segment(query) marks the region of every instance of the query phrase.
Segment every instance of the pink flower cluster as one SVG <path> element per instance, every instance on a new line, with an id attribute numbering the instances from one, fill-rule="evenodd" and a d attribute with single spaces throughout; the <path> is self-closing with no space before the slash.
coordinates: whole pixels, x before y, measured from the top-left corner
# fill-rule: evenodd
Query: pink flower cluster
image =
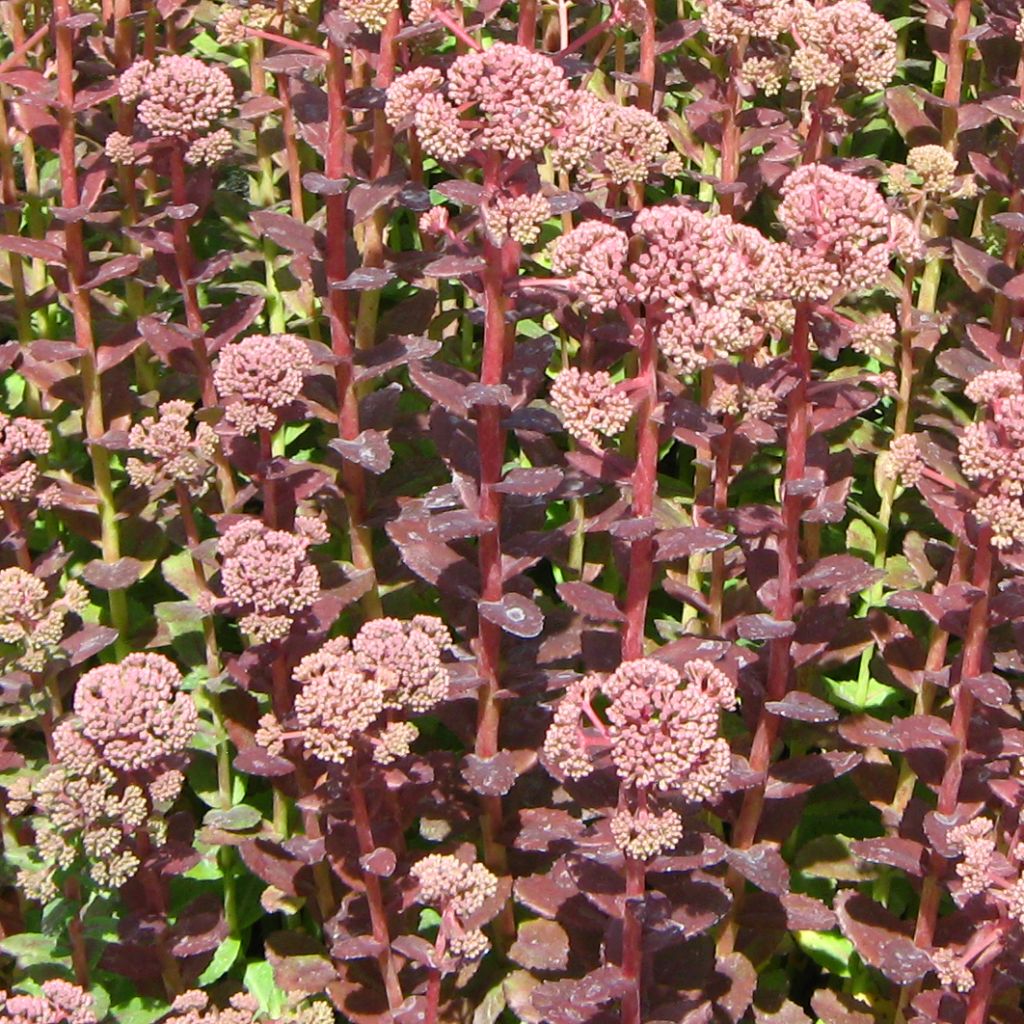
<path id="1" fill-rule="evenodd" d="M 826 303 L 853 291 L 870 290 L 881 283 L 895 254 L 907 259 L 920 258 L 922 244 L 916 230 L 905 216 L 891 213 L 874 183 L 821 164 L 807 164 L 792 172 L 784 182 L 778 218 L 789 234 L 792 247 L 786 255 L 786 276 L 796 298 Z"/>
<path id="2" fill-rule="evenodd" d="M 207 476 L 218 447 L 217 436 L 211 425 L 200 421 L 192 432 L 191 422 L 194 406 L 187 401 L 175 400 L 160 404 L 157 416 L 132 426 L 129 436 L 130 447 L 143 451 L 148 459 L 128 458 L 126 467 L 130 480 L 137 486 L 151 486 L 157 482 L 183 483 L 192 495 L 201 495 L 205 489 Z"/>
<path id="3" fill-rule="evenodd" d="M 289 633 L 295 616 L 310 607 L 320 595 L 320 577 L 317 569 L 308 559 L 308 549 L 313 541 L 306 535 L 270 529 L 256 519 L 245 519 L 231 525 L 219 539 L 218 552 L 222 560 L 221 583 L 226 598 L 240 609 L 247 609 L 240 621 L 241 628 L 258 644 L 282 638 Z"/>
<path id="4" fill-rule="evenodd" d="M 40 995 L 18 995 L 0 991 L 0 1018 L 7 1024 L 96 1024 L 97 1019 L 94 1009 L 93 997 L 77 985 L 58 979 L 43 981 Z"/>
<path id="5" fill-rule="evenodd" d="M 974 510 L 975 517 L 992 528 L 992 545 L 1002 551 L 1024 542 L 1024 378 L 1016 371 L 997 370 L 980 374 L 966 387 L 967 396 L 986 407 L 987 418 L 966 426 L 959 442 L 959 460 L 964 474 L 980 491 Z"/>
<path id="6" fill-rule="evenodd" d="M 592 749 L 607 749 L 621 782 L 640 791 L 653 790 L 676 794 L 690 800 L 704 800 L 718 792 L 730 769 L 731 757 L 728 744 L 718 736 L 720 711 L 736 706 L 735 688 L 727 676 L 711 663 L 700 659 L 688 662 L 682 674 L 664 662 L 648 658 L 625 662 L 609 677 L 588 676 L 572 685 L 558 706 L 543 747 L 548 760 L 570 778 L 581 778 L 593 772 Z M 599 693 L 609 702 L 601 717 L 595 703 Z"/>
<path id="7" fill-rule="evenodd" d="M 703 25 L 713 43 L 737 43 L 746 36 L 768 39 L 774 39 L 786 31 L 792 20 L 794 3 L 790 0 L 707 0 L 703 19 Z"/>
<path id="8" fill-rule="evenodd" d="M 393 12 L 399 9 L 398 0 L 340 0 L 339 9 L 346 17 L 356 22 L 369 31 L 379 31 L 384 28 Z"/>
<path id="9" fill-rule="evenodd" d="M 179 139 L 190 144 L 185 157 L 191 163 L 211 163 L 223 157 L 231 147 L 230 135 L 222 128 L 211 133 L 214 124 L 231 110 L 236 102 L 234 88 L 228 75 L 219 67 L 188 56 L 173 54 L 160 57 L 157 61 L 138 60 L 120 75 L 119 94 L 123 102 L 137 104 L 137 118 L 154 136 Z M 124 136 L 119 136 L 116 144 L 108 148 L 108 155 L 122 162 L 128 162 L 129 153 Z"/>
<path id="10" fill-rule="evenodd" d="M 456 58 L 443 79 L 434 69 L 419 68 L 398 77 L 388 90 L 386 114 L 390 123 L 397 128 L 410 116 L 424 150 L 438 159 L 453 162 L 465 157 L 473 148 L 498 152 L 511 159 L 525 159 L 549 144 L 555 132 L 564 126 L 573 92 L 563 72 L 549 57 L 522 46 L 498 42 L 485 51 L 472 51 Z"/>
<path id="11" fill-rule="evenodd" d="M 551 387 L 551 399 L 568 431 L 577 441 L 594 449 L 601 449 L 601 437 L 614 437 L 623 431 L 632 417 L 633 409 L 629 396 L 619 389 L 606 371 L 587 372 L 571 367 L 559 372 Z"/>
<path id="12" fill-rule="evenodd" d="M 300 397 L 306 372 L 312 368 L 313 362 L 308 346 L 300 337 L 288 334 L 273 335 L 254 335 L 225 346 L 220 352 L 214 375 L 214 383 L 220 398 L 224 401 L 226 418 L 242 433 L 249 434 L 259 429 L 274 430 L 289 406 Z"/>
<path id="13" fill-rule="evenodd" d="M 74 709 L 77 719 L 64 722 L 59 727 L 68 751 L 81 749 L 81 745 L 70 733 L 76 733 L 89 742 L 98 760 L 118 771 L 131 772 L 150 770 L 166 759 L 185 752 L 198 727 L 198 714 L 191 695 L 183 691 L 181 673 L 169 659 L 156 653 L 134 653 L 115 664 L 101 665 L 82 676 L 75 690 Z"/>
<path id="14" fill-rule="evenodd" d="M 583 223 L 558 237 L 551 247 L 552 268 L 556 274 L 566 275 L 570 286 L 595 313 L 601 313 L 614 308 L 622 298 L 626 284 L 624 273 L 629 250 L 628 237 L 622 230 L 604 222 L 591 220 Z"/>
<path id="15" fill-rule="evenodd" d="M 670 850 L 678 844 L 683 834 L 683 824 L 680 815 L 672 809 L 657 811 L 644 808 L 633 812 L 625 808 L 619 808 L 610 820 L 610 830 L 616 846 L 626 855 L 637 860 L 646 860 Z"/>
<path id="16" fill-rule="evenodd" d="M 345 636 L 333 639 L 301 660 L 293 675 L 301 687 L 294 704 L 298 732 L 288 733 L 273 715 L 263 716 L 257 741 L 275 754 L 282 754 L 287 738 L 300 738 L 307 752 L 323 760 L 343 765 L 352 755 L 360 738 L 369 744 L 378 763 L 387 764 L 405 755 L 418 734 L 412 723 L 388 719 L 372 735 L 368 734 L 385 712 L 425 713 L 447 698 L 450 684 L 448 671 L 440 657 L 452 642 L 446 626 L 436 617 L 419 615 L 407 622 L 388 617 L 366 622 L 351 642 Z"/>
<path id="17" fill-rule="evenodd" d="M 897 34 L 894 26 L 880 15 L 874 12 L 865 0 L 840 0 L 828 6 L 817 6 L 805 0 L 796 3 L 793 20 L 789 30 L 798 43 L 793 53 L 791 64 L 794 73 L 807 91 L 823 87 L 838 87 L 846 77 L 864 90 L 871 92 L 883 89 L 894 76 L 897 64 Z"/>
<path id="18" fill-rule="evenodd" d="M 489 942 L 481 929 L 467 927 L 468 920 L 480 912 L 487 901 L 497 894 L 497 878 L 481 863 L 468 863 L 455 855 L 431 854 L 414 864 L 410 872 L 419 885 L 419 902 L 440 909 L 442 920 L 441 928 L 448 954 L 459 959 L 470 960 L 483 955 L 489 947 Z"/>
<path id="19" fill-rule="evenodd" d="M 41 579 L 17 567 L 0 570 L 0 641 L 17 647 L 17 653 L 11 657 L 10 663 L 28 672 L 41 672 L 45 667 L 47 660 L 54 655 L 63 635 L 67 614 L 80 614 L 88 606 L 88 594 L 84 586 L 76 581 L 69 581 L 65 587 L 63 596 L 51 598 L 48 587 Z"/>
<path id="20" fill-rule="evenodd" d="M 508 237 L 521 245 L 531 245 L 539 238 L 541 226 L 551 217 L 550 203 L 543 194 L 537 192 L 516 196 L 500 195 L 484 208 L 484 220 L 488 231 L 495 243 L 501 246 Z"/>
<path id="21" fill-rule="evenodd" d="M 49 432 L 43 423 L 26 417 L 12 417 L 0 412 L 0 501 L 27 501 L 31 499 L 39 474 L 34 457 L 45 455 L 50 451 L 51 441 Z"/>

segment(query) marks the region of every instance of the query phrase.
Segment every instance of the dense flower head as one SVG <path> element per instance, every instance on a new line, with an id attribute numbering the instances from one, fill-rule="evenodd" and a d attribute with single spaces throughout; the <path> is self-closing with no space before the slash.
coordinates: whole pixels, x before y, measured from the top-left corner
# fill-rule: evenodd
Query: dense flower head
<path id="1" fill-rule="evenodd" d="M 26 501 L 31 498 L 38 478 L 38 468 L 33 458 L 45 455 L 50 451 L 51 443 L 50 433 L 42 422 L 26 417 L 11 417 L 0 411 L 0 501 Z"/>
<path id="2" fill-rule="evenodd" d="M 104 144 L 104 150 L 107 156 L 113 163 L 121 165 L 131 165 L 135 163 L 136 157 L 133 140 L 124 134 L 115 131 L 110 133 L 107 137 Z"/>
<path id="3" fill-rule="evenodd" d="M 10 567 L 0 571 L 0 641 L 16 646 L 17 652 L 12 659 L 13 664 L 29 672 L 40 672 L 62 639 L 67 614 L 79 614 L 88 606 L 88 592 L 78 581 L 69 581 L 65 586 L 63 596 L 52 598 L 45 583 L 33 574 L 16 567 Z"/>
<path id="4" fill-rule="evenodd" d="M 157 61 L 139 60 L 123 72 L 119 81 L 120 96 L 125 102 L 137 104 L 137 117 L 154 135 L 166 137 L 188 137 L 204 134 L 233 108 L 235 101 L 234 88 L 228 75 L 220 68 L 193 57 L 172 54 L 160 57 Z"/>
<path id="5" fill-rule="evenodd" d="M 430 854 L 414 864 L 410 872 L 419 885 L 419 900 L 424 904 L 450 911 L 461 919 L 469 918 L 483 907 L 487 900 L 493 898 L 497 892 L 497 879 L 484 865 L 477 863 L 467 863 L 457 856 L 444 854 Z"/>
<path id="6" fill-rule="evenodd" d="M 623 274 L 628 254 L 628 236 L 618 228 L 600 221 L 586 221 L 557 238 L 551 249 L 552 268 L 558 274 L 567 275 L 570 286 L 596 314 L 614 307 L 619 300 L 624 281 Z"/>
<path id="7" fill-rule="evenodd" d="M 424 151 L 440 160 L 453 162 L 462 159 L 473 149 L 496 151 L 511 159 L 525 159 L 551 143 L 566 122 L 573 93 L 563 71 L 548 57 L 523 46 L 498 42 L 485 51 L 471 51 L 456 58 L 443 78 L 433 69 L 419 68 L 398 77 L 388 88 L 385 110 L 389 123 L 397 127 L 411 116 Z"/>
<path id="8" fill-rule="evenodd" d="M 616 184 L 646 181 L 653 167 L 665 159 L 670 145 L 668 131 L 655 115 L 640 107 L 623 105 L 618 103 L 598 101 L 597 116 L 592 120 L 589 158 L 599 166 L 608 180 Z"/>
<path id="9" fill-rule="evenodd" d="M 965 476 L 977 487 L 979 494 L 974 509 L 975 519 L 991 528 L 991 542 L 998 550 L 1007 550 L 1024 542 L 1024 379 L 1017 371 L 995 370 L 981 373 L 964 389 L 968 397 L 986 407 L 987 418 L 967 425 L 962 432 L 958 446 L 959 462 Z"/>
<path id="10" fill-rule="evenodd" d="M 448 669 L 441 663 L 441 656 L 451 644 L 451 636 L 441 620 L 433 616 L 419 615 L 408 621 L 386 618 L 371 620 L 362 627 L 352 642 L 352 650 L 356 663 L 365 671 L 375 674 L 382 684 L 386 694 L 386 706 L 397 709 L 406 708 L 415 713 L 425 713 L 448 697 L 450 683 Z"/>
<path id="11" fill-rule="evenodd" d="M 314 365 L 308 347 L 299 336 L 287 334 L 272 335 L 253 335 L 225 346 L 220 353 L 214 375 L 214 381 L 218 394 L 225 402 L 227 419 L 242 433 L 251 433 L 259 429 L 273 430 L 288 407 L 300 397 L 305 374 Z"/>
<path id="12" fill-rule="evenodd" d="M 553 131 L 563 123 L 572 92 L 563 72 L 549 57 L 522 46 L 498 42 L 485 51 L 472 51 L 457 58 L 449 70 L 447 78 L 449 99 L 457 107 L 474 106 L 483 124 L 474 143 L 481 148 L 500 151 L 510 159 L 525 159 L 548 144 Z"/>
<path id="13" fill-rule="evenodd" d="M 387 23 L 392 13 L 399 8 L 398 0 L 340 0 L 339 9 L 345 16 L 370 31 L 380 31 Z"/>
<path id="14" fill-rule="evenodd" d="M 745 59 L 738 72 L 740 78 L 750 89 L 759 89 L 764 92 L 766 96 L 773 96 L 779 93 L 782 88 L 785 69 L 784 62 L 774 57 L 753 56 Z"/>
<path id="15" fill-rule="evenodd" d="M 128 458 L 126 467 L 130 480 L 137 486 L 148 486 L 160 481 L 184 484 L 192 495 L 199 495 L 205 490 L 206 478 L 217 450 L 217 435 L 209 424 L 200 421 L 192 430 L 191 421 L 195 406 L 179 399 L 160 404 L 157 416 L 133 425 L 129 434 L 129 445 L 143 452 L 147 459 Z"/>
<path id="16" fill-rule="evenodd" d="M 499 195 L 484 208 L 484 218 L 487 229 L 495 243 L 502 244 L 508 237 L 521 245 L 531 245 L 539 238 L 541 226 L 551 215 L 550 203 L 540 192 L 514 196 Z"/>
<path id="17" fill-rule="evenodd" d="M 294 701 L 297 732 L 287 733 L 273 715 L 263 716 L 257 741 L 273 753 L 280 755 L 289 736 L 300 737 L 306 751 L 323 760 L 343 765 L 353 754 L 360 736 L 372 747 L 374 760 L 383 765 L 405 756 L 418 733 L 413 723 L 391 720 L 372 730 L 385 712 L 426 713 L 448 697 L 450 684 L 448 669 L 441 663 L 441 654 L 451 645 L 451 636 L 439 618 L 419 614 L 409 621 L 386 618 L 372 620 L 363 625 L 352 642 L 345 636 L 334 638 L 301 660 L 292 675 L 301 688 Z"/>
<path id="18" fill-rule="evenodd" d="M 951 947 L 941 947 L 931 951 L 930 955 L 937 975 L 944 985 L 954 988 L 961 993 L 969 993 L 976 983 L 973 973 Z"/>
<path id="19" fill-rule="evenodd" d="M 221 128 L 197 139 L 190 144 L 185 154 L 185 162 L 194 166 L 212 166 L 227 158 L 232 152 L 235 145 L 230 133 L 227 129 Z"/>
<path id="20" fill-rule="evenodd" d="M 925 191 L 942 194 L 951 192 L 954 187 L 957 163 L 956 157 L 943 146 L 933 144 L 910 148 L 907 158 L 907 166 L 919 176 Z"/>
<path id="21" fill-rule="evenodd" d="M 102 760 L 113 768 L 125 771 L 143 770 L 186 749 L 198 726 L 198 715 L 191 695 L 181 690 L 182 676 L 176 666 L 164 656 L 153 653 L 128 654 L 120 663 L 100 666 L 89 671 L 80 679 L 75 692 L 74 710 L 80 722 L 81 734 L 93 744 Z"/>
<path id="22" fill-rule="evenodd" d="M 729 216 L 710 216 L 682 205 L 664 205 L 644 208 L 636 217 L 632 232 L 643 239 L 643 249 L 631 265 L 636 297 L 649 304 L 664 303 L 670 313 L 687 311 L 702 302 L 742 309 L 753 308 L 758 300 L 765 298 L 777 288 L 777 247 L 754 228 L 737 224 Z"/>
<path id="23" fill-rule="evenodd" d="M 545 754 L 566 774 L 577 779 L 590 773 L 594 765 L 581 751 L 588 745 L 606 745 L 621 781 L 636 788 L 675 792 L 693 801 L 711 797 L 723 783 L 730 769 L 731 757 L 728 744 L 718 736 L 720 710 L 735 706 L 735 688 L 727 676 L 708 661 L 696 660 L 688 663 L 682 674 L 666 663 L 647 658 L 624 662 L 614 673 L 603 679 L 592 676 L 570 688 L 557 711 L 545 742 Z M 611 701 L 603 713 L 608 725 L 601 724 L 597 740 L 584 733 L 581 718 L 595 726 L 600 722 L 592 702 L 598 691 Z"/>
<path id="24" fill-rule="evenodd" d="M 694 304 L 690 310 L 677 313 L 660 327 L 657 337 L 658 348 L 676 373 L 685 376 L 702 369 L 716 358 L 725 359 L 731 354 L 742 352 L 757 345 L 763 337 L 763 332 L 755 320 L 733 307 L 702 303 Z"/>
<path id="25" fill-rule="evenodd" d="M 864 320 L 851 325 L 848 330 L 851 347 L 856 351 L 875 359 L 883 359 L 891 356 L 897 328 L 894 319 L 887 313 L 872 315 Z"/>
<path id="26" fill-rule="evenodd" d="M 895 28 L 882 16 L 874 12 L 865 0 L 840 0 L 828 6 L 815 6 L 806 0 L 801 0 L 796 6 L 791 31 L 799 43 L 792 57 L 792 70 L 808 91 L 822 86 L 838 87 L 846 76 L 859 87 L 869 91 L 884 89 L 895 73 L 897 62 L 897 36 Z"/>
<path id="27" fill-rule="evenodd" d="M 629 857 L 640 860 L 646 860 L 668 851 L 675 847 L 682 837 L 683 831 L 682 820 L 677 812 L 667 809 L 659 812 L 647 809 L 632 812 L 627 809 L 619 809 L 610 820 L 610 829 L 616 846 Z"/>
<path id="28" fill-rule="evenodd" d="M 783 199 L 778 210 L 778 218 L 789 234 L 790 242 L 803 261 L 790 269 L 791 276 L 806 279 L 808 275 L 822 275 L 816 292 L 822 301 L 828 300 L 832 291 L 841 289 L 845 292 L 875 288 L 885 275 L 895 248 L 892 235 L 893 217 L 874 183 L 821 164 L 808 164 L 797 169 L 786 178 L 782 188 Z"/>
<path id="29" fill-rule="evenodd" d="M 885 476 L 894 479 L 904 487 L 915 487 L 923 475 L 924 465 L 916 436 L 912 434 L 905 434 L 894 439 L 888 451 L 882 455 L 882 471 Z"/>
<path id="30" fill-rule="evenodd" d="M 321 593 L 319 571 L 308 560 L 309 536 L 270 529 L 256 519 L 245 519 L 230 526 L 220 538 L 218 550 L 222 560 L 221 581 L 225 596 L 234 604 L 248 610 L 239 624 L 257 642 L 267 642 L 287 634 L 296 615 L 310 607 Z"/>
<path id="31" fill-rule="evenodd" d="M 601 448 L 601 437 L 613 437 L 621 433 L 629 423 L 633 413 L 632 403 L 627 395 L 619 388 L 607 371 L 588 372 L 571 367 L 559 372 L 551 387 L 551 400 L 571 436 L 581 443 L 596 449 Z"/>
<path id="32" fill-rule="evenodd" d="M 0 991 L 0 1019 L 6 1024 L 96 1024 L 97 1018 L 95 1013 L 93 997 L 78 986 L 60 979 L 53 979 L 43 982 L 40 995 L 23 995 Z"/>
<path id="33" fill-rule="evenodd" d="M 705 5 L 703 24 L 712 42 L 719 43 L 736 43 L 746 35 L 770 39 L 774 39 L 785 31 L 792 20 L 794 5 L 791 0 L 709 0 Z"/>
<path id="34" fill-rule="evenodd" d="M 406 119 L 414 116 L 423 98 L 442 83 L 442 75 L 437 69 L 427 66 L 421 66 L 396 77 L 388 88 L 385 103 L 385 115 L 388 122 L 392 127 L 399 127 Z"/>

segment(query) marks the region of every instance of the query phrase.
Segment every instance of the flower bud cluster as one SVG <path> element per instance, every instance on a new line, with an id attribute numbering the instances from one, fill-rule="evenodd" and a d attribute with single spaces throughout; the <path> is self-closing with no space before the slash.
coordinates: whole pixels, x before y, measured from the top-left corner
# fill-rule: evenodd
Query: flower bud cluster
<path id="1" fill-rule="evenodd" d="M 26 417 L 12 417 L 0 412 L 0 502 L 29 501 L 32 497 L 39 474 L 35 458 L 50 453 L 51 441 L 49 431 L 43 423 Z"/>
<path id="2" fill-rule="evenodd" d="M 307 344 L 298 336 L 287 334 L 272 335 L 254 335 L 227 345 L 221 350 L 214 373 L 214 382 L 218 395 L 225 404 L 225 416 L 242 434 L 251 434 L 259 429 L 274 430 L 285 416 L 289 407 L 299 399 L 306 374 L 312 367 L 313 361 Z"/>
<path id="3" fill-rule="evenodd" d="M 299 737 L 306 752 L 323 760 L 343 765 L 352 756 L 361 738 L 369 745 L 377 762 L 386 765 L 407 754 L 418 733 L 413 723 L 389 717 L 396 713 L 411 715 L 428 712 L 449 697 L 450 675 L 440 658 L 452 641 L 446 627 L 436 617 L 420 615 L 407 622 L 390 618 L 371 620 L 363 626 L 351 642 L 345 636 L 332 639 L 315 652 L 303 658 L 295 669 L 294 678 L 301 688 L 294 701 L 296 731 L 288 732 L 273 714 L 262 717 L 256 741 L 278 756 L 284 753 L 286 740 Z"/>
<path id="4" fill-rule="evenodd" d="M 539 238 L 541 226 L 551 217 L 550 203 L 540 192 L 511 197 L 500 195 L 484 208 L 483 215 L 488 232 L 495 243 L 501 245 L 509 238 L 521 245 L 532 245 Z"/>
<path id="5" fill-rule="evenodd" d="M 544 744 L 546 759 L 571 778 L 582 778 L 594 771 L 593 750 L 607 750 L 620 780 L 630 787 L 676 794 L 696 802 L 716 795 L 730 770 L 731 756 L 728 744 L 718 736 L 720 711 L 735 707 L 736 693 L 731 680 L 711 663 L 703 660 L 690 661 L 681 673 L 666 663 L 648 658 L 625 662 L 608 677 L 590 676 L 571 686 L 558 706 Z M 595 699 L 599 693 L 609 702 L 600 715 Z"/>
<path id="6" fill-rule="evenodd" d="M 235 91 L 230 79 L 221 68 L 190 56 L 171 54 L 160 57 L 157 61 L 138 60 L 121 74 L 118 85 L 120 97 L 126 103 L 135 104 L 139 121 L 155 137 L 177 139 L 188 145 L 184 159 L 193 164 L 213 163 L 225 156 L 232 148 L 231 138 L 225 130 L 213 128 L 235 106 Z M 120 135 L 107 149 L 109 156 L 119 162 L 131 162 L 135 154 L 130 152 L 126 137 Z"/>
<path id="7" fill-rule="evenodd" d="M 92 996 L 77 985 L 58 979 L 51 979 L 42 983 L 40 995 L 23 995 L 0 991 L 0 1018 L 7 1024 L 96 1024 L 97 1019 Z"/>
<path id="8" fill-rule="evenodd" d="M 571 367 L 559 372 L 551 387 L 551 399 L 569 434 L 582 444 L 594 449 L 601 449 L 601 436 L 610 438 L 620 434 L 631 420 L 633 410 L 628 395 L 621 391 L 606 371 L 587 372 Z"/>
<path id="9" fill-rule="evenodd" d="M 424 150 L 437 159 L 452 162 L 462 159 L 473 149 L 498 152 L 510 159 L 526 159 L 550 143 L 553 136 L 564 128 L 573 93 L 563 71 L 550 58 L 525 47 L 498 42 L 486 51 L 472 51 L 455 58 L 443 79 L 438 72 L 420 68 L 398 77 L 388 90 L 386 114 L 390 123 L 397 128 L 410 116 Z"/>
<path id="10" fill-rule="evenodd" d="M 615 845 L 626 855 L 637 860 L 647 860 L 673 849 L 683 837 L 683 826 L 681 817 L 674 810 L 666 809 L 660 812 L 644 809 L 632 812 L 624 808 L 618 810 L 610 820 L 610 828 Z"/>
<path id="11" fill-rule="evenodd" d="M 498 888 L 497 879 L 482 863 L 468 863 L 454 855 L 430 854 L 412 866 L 411 873 L 419 885 L 419 902 L 439 909 L 442 916 L 441 928 L 445 936 L 448 954 L 459 959 L 470 960 L 482 956 L 489 947 L 489 942 L 480 928 L 466 928 L 467 920 L 482 910 L 486 902 L 496 896 Z"/>
<path id="12" fill-rule="evenodd" d="M 997 370 L 980 373 L 965 389 L 966 396 L 985 407 L 986 419 L 967 425 L 959 441 L 959 461 L 964 474 L 980 491 L 974 509 L 975 518 L 991 527 L 993 546 L 1003 551 L 1024 542 L 1024 378 L 1016 371 Z"/>
<path id="13" fill-rule="evenodd" d="M 230 525 L 218 542 L 218 553 L 222 561 L 221 583 L 225 597 L 243 613 L 240 627 L 258 644 L 279 639 L 289 634 L 296 616 L 310 607 L 319 597 L 321 584 L 318 569 L 309 561 L 308 550 L 314 540 L 305 534 L 270 529 L 257 519 L 245 519 Z"/>
<path id="14" fill-rule="evenodd" d="M 55 655 L 63 635 L 66 617 L 70 614 L 81 614 L 88 605 L 88 593 L 83 585 L 76 581 L 67 581 L 63 596 L 51 597 L 48 587 L 41 579 L 17 567 L 0 570 L 0 641 L 15 646 L 15 653 L 5 659 L 7 664 L 32 673 L 42 672 L 48 660 Z"/>
<path id="15" fill-rule="evenodd" d="M 190 423 L 195 407 L 187 401 L 173 400 L 161 404 L 155 417 L 133 425 L 129 434 L 129 445 L 145 454 L 146 459 L 128 458 L 126 468 L 130 479 L 135 486 L 152 486 L 158 483 L 182 483 L 193 496 L 198 496 L 205 492 L 207 477 L 218 448 L 217 434 L 209 424 L 200 421 L 193 429 Z"/>

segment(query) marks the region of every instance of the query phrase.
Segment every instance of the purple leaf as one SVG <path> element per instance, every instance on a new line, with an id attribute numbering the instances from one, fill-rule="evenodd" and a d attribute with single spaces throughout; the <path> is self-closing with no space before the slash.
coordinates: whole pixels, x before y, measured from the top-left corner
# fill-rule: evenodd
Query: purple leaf
<path id="1" fill-rule="evenodd" d="M 376 474 L 384 473 L 390 467 L 393 454 L 385 433 L 377 430 L 364 430 L 353 439 L 337 438 L 330 441 L 329 446 L 345 459 L 355 463 Z"/>
<path id="2" fill-rule="evenodd" d="M 616 603 L 613 595 L 589 584 L 577 581 L 557 584 L 556 589 L 560 597 L 574 609 L 585 617 L 596 621 L 617 622 L 625 622 L 625 616 Z"/>
<path id="3" fill-rule="evenodd" d="M 82 577 L 90 584 L 100 589 L 109 591 L 126 589 L 139 579 L 144 568 L 143 563 L 133 557 L 125 556 L 111 564 L 98 559 L 87 563 L 82 570 Z"/>
<path id="4" fill-rule="evenodd" d="M 727 856 L 728 863 L 749 881 L 759 888 L 774 895 L 781 896 L 789 891 L 789 868 L 775 845 L 762 841 L 747 850 L 729 850 Z"/>
<path id="5" fill-rule="evenodd" d="M 538 636 L 543 628 L 544 616 L 540 609 L 534 602 L 519 594 L 508 593 L 500 601 L 492 602 L 480 601 L 477 607 L 480 615 L 512 635 L 527 638 Z"/>
<path id="6" fill-rule="evenodd" d="M 891 981 L 899 985 L 908 985 L 922 978 L 932 967 L 931 959 L 926 952 L 916 946 L 910 934 L 910 926 L 868 897 L 853 891 L 847 890 L 838 894 L 835 901 L 836 914 L 843 934 L 850 940 L 864 961 L 879 970 Z"/>
<path id="7" fill-rule="evenodd" d="M 528 970 L 541 971 L 562 971 L 567 967 L 569 955 L 569 939 L 563 927 L 556 922 L 542 919 L 536 919 L 520 923 L 515 940 L 508 954 L 512 960 Z"/>
<path id="8" fill-rule="evenodd" d="M 495 756 L 484 758 L 471 753 L 463 759 L 462 776 L 475 793 L 485 796 L 502 796 L 508 793 L 514 784 L 518 775 L 515 759 L 509 751 L 499 751 Z"/>

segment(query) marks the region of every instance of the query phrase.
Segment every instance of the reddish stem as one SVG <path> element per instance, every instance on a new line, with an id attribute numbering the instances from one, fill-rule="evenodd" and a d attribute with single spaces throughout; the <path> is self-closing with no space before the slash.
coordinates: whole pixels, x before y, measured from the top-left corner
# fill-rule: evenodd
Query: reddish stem
<path id="1" fill-rule="evenodd" d="M 631 987 L 621 1001 L 621 1024 L 640 1024 L 642 1009 L 643 926 L 638 907 L 630 902 L 637 903 L 643 898 L 646 886 L 646 869 L 643 861 L 626 855 L 626 889 L 622 915 L 622 974 Z"/>
<path id="2" fill-rule="evenodd" d="M 390 934 L 380 878 L 369 870 L 363 869 L 362 874 L 371 921 L 373 938 L 381 947 L 377 960 L 384 983 L 390 1011 L 395 1014 L 404 999 L 391 948 Z M 357 761 L 350 776 L 349 793 L 353 808 L 354 821 L 361 857 L 369 856 L 376 848 L 372 830 L 372 825 L 361 781 L 361 770 Z"/>
<path id="3" fill-rule="evenodd" d="M 657 355 L 653 331 L 648 322 L 645 326 L 640 352 L 636 392 L 642 396 L 638 413 L 636 465 L 632 476 L 632 515 L 640 520 L 652 516 L 657 480 L 658 442 L 658 425 L 654 418 L 657 401 Z M 622 660 L 631 660 L 643 657 L 646 614 L 653 575 L 654 536 L 645 536 L 631 545 L 629 556 L 629 566 L 624 610 L 625 616 L 622 650 Z"/>

